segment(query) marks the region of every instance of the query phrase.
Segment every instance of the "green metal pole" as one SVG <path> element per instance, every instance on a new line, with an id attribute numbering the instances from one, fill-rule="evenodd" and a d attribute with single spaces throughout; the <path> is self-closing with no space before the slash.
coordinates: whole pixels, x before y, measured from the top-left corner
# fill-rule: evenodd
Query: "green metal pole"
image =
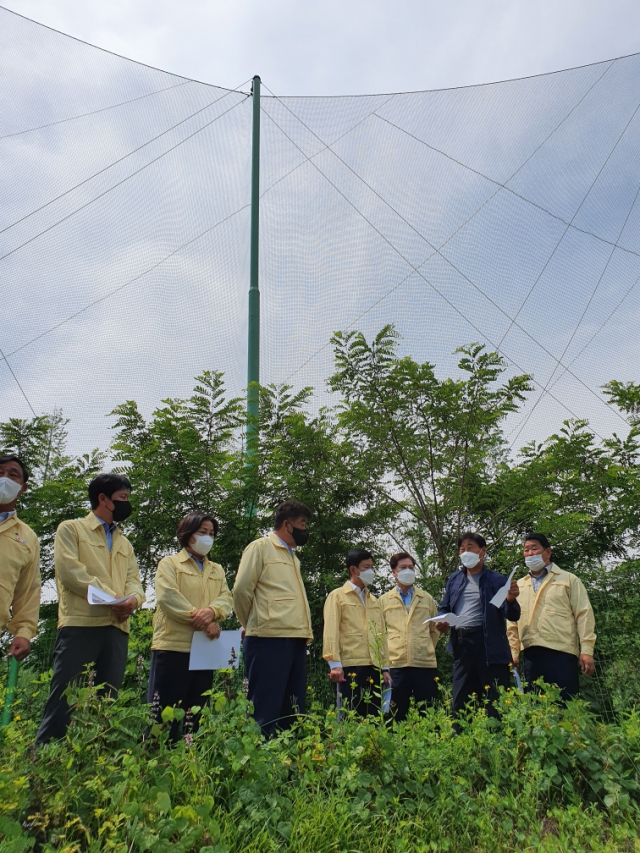
<path id="1" fill-rule="evenodd" d="M 4 706 L 0 728 L 3 728 L 10 723 L 12 714 L 12 707 L 16 690 L 18 673 L 19 667 L 19 663 L 13 655 L 9 660 L 9 671 Z"/>
<path id="2" fill-rule="evenodd" d="M 258 421 L 259 399 L 258 393 L 260 352 L 260 302 L 259 279 L 259 203 L 260 181 L 259 175 L 260 165 L 260 76 L 254 76 L 252 89 L 253 100 L 252 149 L 251 205 L 250 277 L 248 328 L 248 359 L 247 412 L 248 420 L 246 449 L 248 461 L 255 452 L 258 436 Z"/>

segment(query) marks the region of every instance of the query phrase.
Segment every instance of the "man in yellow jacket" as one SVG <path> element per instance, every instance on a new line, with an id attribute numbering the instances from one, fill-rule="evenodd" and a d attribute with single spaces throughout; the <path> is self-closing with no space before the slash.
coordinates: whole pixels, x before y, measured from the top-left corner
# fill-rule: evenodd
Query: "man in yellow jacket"
<path id="1" fill-rule="evenodd" d="M 330 668 L 329 679 L 337 684 L 342 703 L 362 716 L 380 713 L 382 687 L 391 687 L 392 681 L 389 670 L 387 643 L 381 602 L 372 595 L 368 588 L 375 578 L 372 554 L 363 548 L 349 550 L 346 560 L 349 579 L 343 586 L 332 591 L 327 597 L 324 608 L 323 656 Z"/>
<path id="2" fill-rule="evenodd" d="M 95 667 L 95 682 L 118 690 L 123 680 L 127 657 L 129 628 L 129 616 L 145 601 L 133 548 L 117 527 L 117 523 L 126 519 L 132 510 L 128 499 L 132 486 L 126 477 L 115 474 L 100 474 L 89 485 L 91 512 L 84 518 L 62 522 L 57 530 L 54 548 L 54 564 L 58 598 L 58 632 L 54 651 L 53 674 L 49 696 L 36 740 L 39 745 L 64 736 L 71 715 L 64 692 L 69 684 L 79 679 L 88 665 Z M 108 605 L 90 604 L 88 600 L 89 584 L 121 602 Z"/>
<path id="3" fill-rule="evenodd" d="M 427 592 L 415 586 L 415 560 L 408 552 L 401 552 L 391 556 L 390 565 L 396 586 L 380 598 L 387 634 L 390 673 L 393 683 L 390 711 L 399 722 L 406 718 L 411 698 L 424 710 L 426 704 L 433 704 L 438 694 L 438 674 L 435 647 L 441 634 L 434 622 L 424 623 L 438 614 L 438 608 L 432 596 Z"/>
<path id="4" fill-rule="evenodd" d="M 273 533 L 249 544 L 243 553 L 233 589 L 234 611 L 246 634 L 243 644 L 243 657 L 248 680 L 248 697 L 254 708 L 254 717 L 266 738 L 272 736 L 276 730 L 290 728 L 297 712 L 304 713 L 306 706 L 306 646 L 313 639 L 310 611 L 300 569 L 300 563 L 293 550 L 308 542 L 307 522 L 312 513 L 303 503 L 291 500 L 283 503 L 276 509 Z"/>
<path id="5" fill-rule="evenodd" d="M 521 616 L 519 622 L 508 622 L 507 633 L 515 666 L 518 666 L 521 652 L 524 658 L 524 674 L 530 690 L 535 689 L 534 682 L 540 678 L 559 687 L 564 701 L 577 695 L 579 690 L 579 668 L 589 677 L 594 673 L 594 648 L 596 639 L 594 614 L 584 584 L 577 576 L 561 569 L 551 561 L 551 546 L 544 534 L 532 533 L 525 536 L 524 555 L 529 574 L 519 581 Z"/>
<path id="6" fill-rule="evenodd" d="M 18 518 L 15 510 L 18 499 L 27 490 L 29 471 L 17 455 L 5 454 L 0 457 L 0 634 L 6 627 L 13 638 L 6 653 L 21 662 L 29 653 L 31 641 L 37 632 L 41 586 L 39 566 L 39 542 L 33 530 Z"/>

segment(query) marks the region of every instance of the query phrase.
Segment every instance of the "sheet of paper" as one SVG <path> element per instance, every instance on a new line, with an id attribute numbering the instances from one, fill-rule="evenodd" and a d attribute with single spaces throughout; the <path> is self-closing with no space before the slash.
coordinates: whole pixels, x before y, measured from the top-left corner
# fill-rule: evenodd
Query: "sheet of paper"
<path id="1" fill-rule="evenodd" d="M 430 622 L 443 622 L 448 624 L 449 626 L 454 627 L 458 624 L 458 617 L 453 613 L 446 613 L 444 614 L 440 614 L 434 617 L 424 620 L 423 624 Z"/>
<path id="2" fill-rule="evenodd" d="M 388 687 L 383 689 L 382 696 L 382 710 L 384 714 L 389 713 L 390 706 L 392 694 L 392 687 Z"/>
<path id="3" fill-rule="evenodd" d="M 517 567 L 515 567 L 507 579 L 505 584 L 494 595 L 490 601 L 495 607 L 500 608 L 505 600 L 509 590 L 511 581 L 516 571 Z"/>
<path id="4" fill-rule="evenodd" d="M 524 693 L 520 676 L 517 670 L 515 668 L 512 670 L 516 683 L 517 690 L 521 693 Z"/>
<path id="5" fill-rule="evenodd" d="M 191 647 L 189 667 L 190 670 L 205 670 L 236 669 L 241 649 L 241 629 L 222 631 L 218 639 L 212 640 L 207 637 L 204 631 L 194 631 Z"/>
<path id="6" fill-rule="evenodd" d="M 90 605 L 109 605 L 120 604 L 127 600 L 129 596 L 117 599 L 109 594 L 90 584 L 88 586 L 87 600 Z"/>

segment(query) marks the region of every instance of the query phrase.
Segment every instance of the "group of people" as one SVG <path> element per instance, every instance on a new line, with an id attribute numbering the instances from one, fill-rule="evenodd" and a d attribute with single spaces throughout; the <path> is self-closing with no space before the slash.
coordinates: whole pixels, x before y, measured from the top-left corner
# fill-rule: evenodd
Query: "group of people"
<path id="1" fill-rule="evenodd" d="M 396 553 L 390 560 L 392 588 L 378 599 L 369 590 L 376 577 L 372 553 L 354 547 L 346 556 L 347 582 L 327 595 L 324 610 L 323 655 L 340 704 L 362 716 L 380 713 L 383 691 L 390 690 L 389 716 L 399 722 L 406 718 L 412 700 L 420 710 L 435 702 L 438 692 L 436 646 L 441 635 L 450 633 L 447 649 L 453 656 L 453 716 L 458 716 L 470 700 L 485 704 L 488 713 L 495 716 L 498 688 L 510 686 L 512 670 L 523 660 L 527 689 L 534 689 L 537 679 L 558 685 L 564 701 L 578 694 L 578 672 L 594 673 L 594 616 L 583 582 L 551 561 L 551 546 L 543 534 L 531 533 L 524 538 L 524 561 L 528 571 L 519 582 L 511 580 L 501 605 L 490 601 L 509 581 L 486 566 L 486 541 L 476 532 L 467 532 L 458 541 L 460 568 L 449 577 L 440 607 L 428 592 L 416 586 L 416 560 L 407 552 Z M 213 671 L 188 669 L 193 632 L 202 631 L 213 641 L 220 636 L 221 625 L 233 610 L 243 629 L 243 661 L 255 720 L 266 738 L 291 725 L 297 715 L 306 711 L 307 646 L 313 639 L 311 616 L 296 549 L 308 542 L 311 511 L 301 502 L 289 500 L 276 507 L 273 532 L 247 545 L 231 592 L 222 567 L 207 558 L 218 532 L 218 521 L 206 512 L 193 511 L 180 521 L 176 535 L 181 550 L 160 560 L 155 578 L 155 605 L 148 699 L 155 708 L 202 706 L 213 682 Z M 91 667 L 104 690 L 116 690 L 123 684 L 131 614 L 146 601 L 133 548 L 117 526 L 131 514 L 129 479 L 120 474 L 99 474 L 89 485 L 90 512 L 83 518 L 61 522 L 54 541 L 54 566 L 58 597 L 58 625 L 51 688 L 35 743 L 42 744 L 65 735 L 71 712 L 65 691 Z M 18 456 L 0 455 L 0 631 L 6 627 L 12 636 L 7 654 L 24 660 L 37 631 L 40 596 L 39 547 L 36 535 L 16 514 L 16 504 L 28 486 L 29 472 Z M 90 584 L 113 598 L 114 604 L 91 604 L 87 598 Z M 171 738 L 179 737 L 178 723 L 173 721 Z"/>

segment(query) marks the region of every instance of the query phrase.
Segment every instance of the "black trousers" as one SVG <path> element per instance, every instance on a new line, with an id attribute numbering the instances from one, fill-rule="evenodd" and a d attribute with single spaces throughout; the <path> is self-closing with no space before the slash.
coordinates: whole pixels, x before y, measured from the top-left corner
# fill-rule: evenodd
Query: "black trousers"
<path id="1" fill-rule="evenodd" d="M 294 722 L 296 712 L 303 714 L 306 708 L 306 640 L 302 638 L 279 638 L 246 636 L 243 643 L 243 655 L 248 684 L 248 699 L 253 703 L 254 711 L 253 716 L 265 737 L 271 737 L 277 729 L 282 730 L 289 728 Z"/>
<path id="2" fill-rule="evenodd" d="M 561 691 L 561 697 L 564 702 L 578 695 L 579 691 L 579 673 L 578 658 L 572 654 L 542 647 L 533 646 L 524 650 L 524 672 L 527 692 L 532 692 L 540 689 L 533 683 L 541 677 L 546 683 L 557 685 Z"/>
<path id="3" fill-rule="evenodd" d="M 147 701 L 152 704 L 157 699 L 161 710 L 167 707 L 180 707 L 186 711 L 194 706 L 203 706 L 209 700 L 203 694 L 211 689 L 213 681 L 213 670 L 189 670 L 190 653 L 165 650 L 153 650 L 151 654 L 150 674 L 147 695 Z M 181 721 L 173 721 L 170 731 L 170 739 L 175 742 L 180 738 Z M 197 731 L 200 714 L 195 714 L 192 723 L 192 732 Z"/>
<path id="4" fill-rule="evenodd" d="M 53 658 L 53 675 L 48 699 L 45 708 L 43 718 L 36 737 L 36 744 L 46 744 L 53 738 L 61 738 L 65 735 L 71 714 L 64 692 L 69 684 L 79 682 L 87 665 L 95 668 L 95 685 L 106 685 L 103 693 L 117 691 L 122 684 L 127 660 L 128 634 L 113 626 L 84 627 L 70 626 L 58 629 Z"/>
<path id="5" fill-rule="evenodd" d="M 393 682 L 390 712 L 394 717 L 396 721 L 403 721 L 407 715 L 412 696 L 415 703 L 420 706 L 419 710 L 423 713 L 427 705 L 431 705 L 436 701 L 438 694 L 438 686 L 435 679 L 438 675 L 437 668 L 404 667 L 400 668 L 391 668 L 390 672 Z"/>
<path id="6" fill-rule="evenodd" d="M 483 632 L 480 630 L 474 633 L 464 634 L 456 633 L 453 669 L 452 698 L 452 712 L 455 717 L 473 696 L 477 702 L 488 702 L 486 708 L 488 716 L 497 717 L 498 713 L 493 704 L 498 697 L 498 687 L 509 688 L 511 678 L 509 664 L 499 664 L 489 665 L 486 661 L 486 652 Z"/>
<path id="7" fill-rule="evenodd" d="M 380 714 L 382 689 L 383 689 L 381 671 L 373 666 L 354 666 L 344 665 L 343 670 L 346 681 L 337 683 L 342 702 L 342 708 L 356 711 L 358 715 L 363 716 Z"/>

